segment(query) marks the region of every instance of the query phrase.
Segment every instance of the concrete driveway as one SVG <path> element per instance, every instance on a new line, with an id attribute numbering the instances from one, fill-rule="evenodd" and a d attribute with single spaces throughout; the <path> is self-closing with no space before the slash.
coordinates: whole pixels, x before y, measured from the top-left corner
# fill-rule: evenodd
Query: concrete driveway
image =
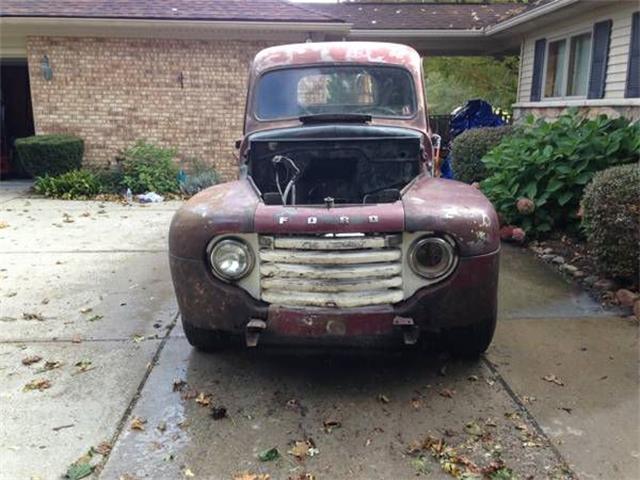
<path id="1" fill-rule="evenodd" d="M 489 472 L 503 464 L 514 472 L 514 478 L 640 479 L 638 435 L 639 413 L 637 324 L 608 314 L 581 292 L 522 250 L 505 247 L 502 259 L 500 318 L 496 339 L 485 359 L 476 363 L 453 362 L 443 354 L 422 352 L 294 356 L 275 351 L 235 351 L 210 356 L 192 350 L 183 337 L 169 275 L 166 249 L 167 229 L 177 202 L 146 206 L 125 206 L 111 203 L 55 201 L 29 197 L 20 184 L 0 184 L 0 190 L 0 297 L 0 479 L 60 479 L 72 463 L 92 451 L 84 460 L 96 466 L 93 476 L 105 479 L 231 479 L 243 472 L 270 474 L 272 479 L 366 479 L 449 478 L 447 462 L 468 460 Z M 423 449 L 407 454 L 429 436 L 443 440 L 454 449 L 443 451 L 433 441 Z M 267 463 L 257 459 L 259 452 L 276 447 L 281 457 Z M 212 407 L 226 407 L 227 415 L 219 420 L 212 417 Z M 294 444 L 312 439 L 311 450 Z M 287 451 L 303 452 L 300 460 Z"/>

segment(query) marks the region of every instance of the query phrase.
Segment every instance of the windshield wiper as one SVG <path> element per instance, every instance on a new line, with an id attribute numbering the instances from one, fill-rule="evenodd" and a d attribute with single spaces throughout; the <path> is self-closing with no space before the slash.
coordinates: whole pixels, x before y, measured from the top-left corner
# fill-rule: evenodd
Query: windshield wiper
<path id="1" fill-rule="evenodd" d="M 318 123 L 338 122 L 361 123 L 368 123 L 372 121 L 372 116 L 367 114 L 341 113 L 324 113 L 322 114 L 313 114 L 301 116 L 298 118 L 303 124 Z"/>

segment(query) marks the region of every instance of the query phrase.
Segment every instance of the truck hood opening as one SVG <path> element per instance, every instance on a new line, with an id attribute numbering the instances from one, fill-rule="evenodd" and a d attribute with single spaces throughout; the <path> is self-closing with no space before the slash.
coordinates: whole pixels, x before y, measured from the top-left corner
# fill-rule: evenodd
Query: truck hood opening
<path id="1" fill-rule="evenodd" d="M 401 190 L 420 173 L 422 165 L 422 133 L 404 128 L 347 123 L 336 124 L 308 124 L 298 127 L 265 131 L 252 134 L 248 139 L 247 169 L 266 205 L 294 206 L 317 205 L 350 205 L 392 203 L 399 200 Z"/>

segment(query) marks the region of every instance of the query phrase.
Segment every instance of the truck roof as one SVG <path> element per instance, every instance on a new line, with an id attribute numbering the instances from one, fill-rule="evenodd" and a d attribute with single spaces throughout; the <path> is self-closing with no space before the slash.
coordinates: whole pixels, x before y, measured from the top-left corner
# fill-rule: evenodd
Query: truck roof
<path id="1" fill-rule="evenodd" d="M 331 64 L 340 63 L 354 63 L 385 64 L 402 66 L 419 75 L 421 64 L 421 57 L 413 48 L 401 44 L 378 42 L 348 42 L 313 42 L 276 46 L 267 48 L 259 52 L 256 56 L 252 67 L 255 75 L 273 68 L 327 63 Z"/>

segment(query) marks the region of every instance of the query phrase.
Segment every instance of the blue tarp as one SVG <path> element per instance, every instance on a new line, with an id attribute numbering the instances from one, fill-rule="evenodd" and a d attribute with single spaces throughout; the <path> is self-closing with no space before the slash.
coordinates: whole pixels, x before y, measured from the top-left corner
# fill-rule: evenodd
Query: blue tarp
<path id="1" fill-rule="evenodd" d="M 450 142 L 461 133 L 469 129 L 483 127 L 496 127 L 506 124 L 500 116 L 495 114 L 491 105 L 486 101 L 479 99 L 475 99 L 467 102 L 465 105 L 454 110 L 450 122 Z M 444 160 L 441 167 L 441 177 L 450 179 L 454 178 L 454 173 L 451 166 L 451 154 L 450 152 Z"/>

